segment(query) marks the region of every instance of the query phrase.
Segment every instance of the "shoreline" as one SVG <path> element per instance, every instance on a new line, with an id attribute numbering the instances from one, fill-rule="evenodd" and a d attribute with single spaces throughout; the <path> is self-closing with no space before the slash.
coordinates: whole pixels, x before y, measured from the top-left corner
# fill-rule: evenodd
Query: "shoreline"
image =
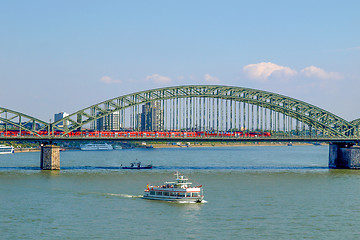
<path id="1" fill-rule="evenodd" d="M 38 148 L 14 148 L 14 153 L 29 152 L 40 152 L 40 149 Z"/>
<path id="2" fill-rule="evenodd" d="M 169 148 L 185 148 L 189 147 L 191 148 L 212 147 L 249 147 L 268 146 L 299 146 L 312 146 L 315 144 L 307 143 L 292 143 L 292 145 L 288 145 L 288 143 L 203 143 L 186 145 L 184 144 L 180 145 L 176 145 L 159 143 L 156 143 L 152 144 L 148 144 L 148 146 L 152 146 L 154 149 Z M 40 152 L 40 148 L 15 148 L 13 153 L 32 152 Z M 80 149 L 70 148 L 61 148 L 65 150 L 79 150 L 80 152 Z M 144 147 L 134 147 L 140 149 Z M 320 144 L 322 146 L 327 144 Z"/>
<path id="3" fill-rule="evenodd" d="M 187 147 L 214 147 L 243 147 L 270 146 L 289 146 L 288 143 L 233 143 L 235 144 L 227 143 L 205 143 L 200 144 L 192 144 L 188 146 L 189 145 L 181 145 L 161 144 L 148 144 L 151 145 L 156 149 L 161 148 L 177 148 L 182 147 L 180 148 Z M 315 144 L 307 143 L 292 143 L 291 147 L 292 146 L 312 146 Z M 325 144 L 319 144 L 322 145 L 327 145 Z"/>

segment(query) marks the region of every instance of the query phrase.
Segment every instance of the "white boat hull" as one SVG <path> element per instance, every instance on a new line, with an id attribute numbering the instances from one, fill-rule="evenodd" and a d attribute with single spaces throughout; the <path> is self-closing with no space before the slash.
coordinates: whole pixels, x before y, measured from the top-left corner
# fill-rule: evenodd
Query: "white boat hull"
<path id="1" fill-rule="evenodd" d="M 104 143 L 106 144 L 85 144 L 80 146 L 80 149 L 83 151 L 106 151 L 113 150 L 113 149 L 112 145 L 108 144 Z"/>
<path id="2" fill-rule="evenodd" d="M 8 152 L 0 152 L 0 155 L 5 154 L 10 154 L 14 153 L 14 151 L 10 151 Z"/>
<path id="3" fill-rule="evenodd" d="M 179 202 L 197 203 L 201 203 L 203 199 L 203 196 L 199 197 L 172 197 L 174 198 L 169 197 L 165 197 L 147 196 L 145 195 L 144 194 L 143 199 L 156 200 L 166 201 Z"/>
<path id="4" fill-rule="evenodd" d="M 81 148 L 82 151 L 110 151 L 114 149 L 106 149 L 108 148 L 100 149 L 101 148 L 95 149 Z"/>
<path id="5" fill-rule="evenodd" d="M 1 145 L 0 148 L 0 154 L 10 154 L 14 153 L 14 148 L 11 146 L 5 146 Z"/>

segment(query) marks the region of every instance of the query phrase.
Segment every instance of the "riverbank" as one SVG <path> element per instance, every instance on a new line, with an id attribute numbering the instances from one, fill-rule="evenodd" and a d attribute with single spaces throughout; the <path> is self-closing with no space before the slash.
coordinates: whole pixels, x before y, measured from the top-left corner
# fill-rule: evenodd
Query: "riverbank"
<path id="1" fill-rule="evenodd" d="M 154 144 L 147 144 L 153 146 L 153 148 L 169 148 L 190 147 L 241 147 L 248 146 L 246 147 L 257 146 L 311 146 L 315 144 L 309 143 L 290 143 L 292 144 L 286 143 L 208 143 L 188 144 L 164 144 L 156 143 Z M 320 144 L 323 145 L 325 144 Z"/>
<path id="2" fill-rule="evenodd" d="M 192 144 L 194 143 L 186 144 L 182 144 L 184 143 L 178 144 L 173 144 L 165 143 L 167 144 L 159 143 L 152 143 L 147 146 L 151 146 L 155 149 L 165 148 L 194 147 L 196 148 L 201 147 L 250 147 L 255 146 L 253 147 L 260 146 L 311 146 L 315 144 L 307 143 L 290 143 L 292 144 L 286 143 L 229 143 L 223 142 L 225 143 L 200 143 Z M 40 148 L 15 148 L 14 151 L 15 153 L 28 152 L 40 152 Z M 62 148 L 61 150 L 79 150 L 81 149 L 75 148 Z M 323 145 L 325 144 L 320 144 Z"/>
<path id="3" fill-rule="evenodd" d="M 40 152 L 40 148 L 14 148 L 14 152 L 16 153 L 25 152 Z"/>
<path id="4" fill-rule="evenodd" d="M 14 148 L 14 152 L 16 153 L 27 152 L 40 152 L 40 148 Z M 79 150 L 81 149 L 73 148 L 60 148 L 60 151 L 71 150 Z"/>

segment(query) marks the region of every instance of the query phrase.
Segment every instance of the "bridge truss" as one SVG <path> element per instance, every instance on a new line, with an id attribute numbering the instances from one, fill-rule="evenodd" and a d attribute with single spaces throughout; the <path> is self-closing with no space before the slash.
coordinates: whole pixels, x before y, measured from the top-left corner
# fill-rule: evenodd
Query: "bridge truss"
<path id="1" fill-rule="evenodd" d="M 329 112 L 310 104 L 286 96 L 259 90 L 239 87 L 204 85 L 193 85 L 162 88 L 139 92 L 118 97 L 88 107 L 72 114 L 52 124 L 52 129 L 64 130 L 64 134 L 77 130 L 85 126 L 95 128 L 99 118 L 109 122 L 112 126 L 116 125 L 123 129 L 140 130 L 140 117 L 143 110 L 143 104 L 154 103 L 161 112 L 158 130 L 168 130 L 229 131 L 241 130 L 246 131 L 268 131 L 286 134 L 314 134 L 324 136 L 346 137 L 358 135 L 358 130 L 357 126 Z M 63 129 L 56 126 L 61 123 L 65 123 Z M 114 125 L 115 118 L 117 123 Z"/>
<path id="2" fill-rule="evenodd" d="M 49 135 L 56 131 L 61 131 L 63 136 L 72 132 L 88 129 L 97 129 L 101 126 L 105 130 L 130 130 L 137 131 L 141 130 L 144 116 L 143 112 L 156 110 L 156 114 L 152 116 L 156 121 L 156 126 L 152 123 L 151 130 L 166 131 L 240 131 L 269 132 L 280 135 L 289 136 L 301 136 L 309 135 L 339 137 L 343 138 L 359 136 L 359 127 L 360 119 L 349 122 L 331 113 L 313 105 L 285 96 L 273 93 L 254 89 L 226 86 L 200 85 L 169 87 L 143 91 L 114 98 L 91 106 L 78 111 L 54 123 L 47 123 L 27 115 L 0 107 L 0 123 L 6 127 L 10 125 L 19 129 L 28 131 L 35 135 L 39 135 L 39 131 L 48 131 Z"/>
<path id="3" fill-rule="evenodd" d="M 38 132 L 43 130 L 46 131 L 50 130 L 50 126 L 48 123 L 28 115 L 14 111 L 9 109 L 3 108 L 0 107 L 0 129 L 4 132 L 8 131 L 6 130 L 18 129 L 18 130 L 21 136 L 21 131 L 26 131 L 31 133 L 32 135 L 41 137 L 40 136 Z"/>

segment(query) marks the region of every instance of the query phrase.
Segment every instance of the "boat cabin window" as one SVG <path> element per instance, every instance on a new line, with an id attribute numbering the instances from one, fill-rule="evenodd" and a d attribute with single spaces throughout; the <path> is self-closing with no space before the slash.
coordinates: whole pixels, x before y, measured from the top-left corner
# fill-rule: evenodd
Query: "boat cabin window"
<path id="1" fill-rule="evenodd" d="M 178 193 L 177 196 L 180 197 L 185 197 L 185 193 Z"/>
<path id="2" fill-rule="evenodd" d="M 191 193 L 186 193 L 186 197 L 191 197 Z"/>
<path id="3" fill-rule="evenodd" d="M 155 191 L 150 191 L 150 195 L 155 195 Z"/>
<path id="4" fill-rule="evenodd" d="M 193 193 L 192 194 L 193 197 L 198 197 L 199 195 L 199 193 L 197 192 L 195 192 Z"/>
<path id="5" fill-rule="evenodd" d="M 163 192 L 163 196 L 169 196 L 169 192 Z"/>
<path id="6" fill-rule="evenodd" d="M 172 192 L 170 192 L 170 196 L 176 196 L 176 193 Z"/>
<path id="7" fill-rule="evenodd" d="M 162 195 L 162 192 L 156 192 L 156 195 Z"/>

